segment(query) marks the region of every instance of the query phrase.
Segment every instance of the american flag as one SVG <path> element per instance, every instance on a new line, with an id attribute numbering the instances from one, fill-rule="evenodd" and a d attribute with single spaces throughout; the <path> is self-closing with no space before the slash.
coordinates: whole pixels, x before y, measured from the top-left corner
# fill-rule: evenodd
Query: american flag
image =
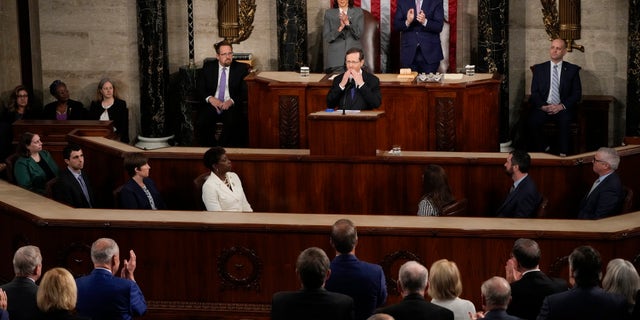
<path id="1" fill-rule="evenodd" d="M 386 67 L 391 65 L 389 60 L 390 52 L 390 44 L 392 43 L 393 27 L 393 19 L 396 9 L 396 0 L 354 0 L 354 5 L 370 12 L 380 21 L 381 64 L 384 73 L 389 71 Z M 450 25 L 449 67 L 449 70 L 455 70 L 456 42 L 456 28 L 457 0 L 443 0 L 445 19 Z M 329 1 L 333 4 L 333 0 Z"/>

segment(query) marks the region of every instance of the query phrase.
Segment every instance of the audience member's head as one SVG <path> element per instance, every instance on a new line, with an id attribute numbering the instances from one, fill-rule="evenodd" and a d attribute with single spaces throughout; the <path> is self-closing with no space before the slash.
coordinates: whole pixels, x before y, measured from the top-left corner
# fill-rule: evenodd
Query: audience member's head
<path id="1" fill-rule="evenodd" d="M 123 163 L 126 171 L 130 177 L 134 177 L 137 171 L 141 170 L 141 167 L 148 163 L 148 158 L 141 153 L 129 153 L 125 155 Z"/>
<path id="2" fill-rule="evenodd" d="M 512 252 L 513 257 L 517 260 L 518 266 L 525 270 L 528 270 L 537 268 L 539 264 L 541 253 L 540 249 L 537 242 L 533 240 L 524 238 L 519 238 L 521 239 L 516 240 L 513 247 Z"/>
<path id="3" fill-rule="evenodd" d="M 13 263 L 14 270 L 15 276 L 20 277 L 29 277 L 35 280 L 39 278 L 41 274 L 42 262 L 42 258 L 40 250 L 38 247 L 32 245 L 28 245 L 19 248 L 14 254 Z"/>
<path id="4" fill-rule="evenodd" d="M 231 65 L 233 58 L 233 48 L 231 43 L 225 40 L 223 40 L 213 45 L 216 52 L 216 56 L 219 64 L 224 67 L 228 67 Z"/>
<path id="5" fill-rule="evenodd" d="M 590 246 L 580 246 L 573 251 L 569 257 L 569 263 L 571 275 L 570 276 L 574 279 L 577 286 L 588 287 L 597 286 L 599 283 L 601 275 L 601 258 L 599 252 Z"/>
<path id="6" fill-rule="evenodd" d="M 29 92 L 26 87 L 22 85 L 17 85 L 13 90 L 11 94 L 9 108 L 8 110 L 11 112 L 26 112 L 29 107 Z M 23 109 L 20 111 L 21 107 Z"/>
<path id="7" fill-rule="evenodd" d="M 341 254 L 348 254 L 352 252 L 355 248 L 357 244 L 358 240 L 357 231 L 355 226 L 351 220 L 347 219 L 341 219 L 336 221 L 332 227 L 330 241 L 333 247 Z"/>
<path id="8" fill-rule="evenodd" d="M 81 148 L 78 144 L 69 143 L 63 150 L 63 159 L 69 168 L 74 171 L 79 172 L 83 169 L 84 163 L 84 156 Z"/>
<path id="9" fill-rule="evenodd" d="M 428 293 L 433 299 L 440 300 L 451 300 L 459 297 L 462 292 L 462 285 L 460 273 L 455 262 L 446 259 L 442 259 L 433 263 L 430 269 L 429 280 Z"/>
<path id="10" fill-rule="evenodd" d="M 378 313 L 370 316 L 367 320 L 393 320 L 395 319 L 391 316 L 387 314 L 382 313 Z"/>
<path id="11" fill-rule="evenodd" d="M 66 102 L 69 98 L 69 93 L 66 85 L 63 81 L 59 80 L 55 80 L 50 84 L 49 89 L 51 95 L 55 97 L 58 101 L 62 102 Z"/>
<path id="12" fill-rule="evenodd" d="M 113 82 L 108 78 L 104 78 L 99 81 L 97 89 L 95 101 L 101 101 L 107 98 L 118 98 L 118 95 L 117 90 Z"/>
<path id="13" fill-rule="evenodd" d="M 605 291 L 621 295 L 632 305 L 636 303 L 636 295 L 640 289 L 640 278 L 637 271 L 632 263 L 626 260 L 617 258 L 610 261 L 607 266 L 605 275 L 602 282 L 602 285 Z"/>
<path id="14" fill-rule="evenodd" d="M 521 150 L 514 150 L 510 152 L 512 166 L 518 166 L 518 170 L 522 173 L 527 173 L 530 166 L 531 160 L 531 159 L 530 155 L 525 151 Z"/>
<path id="15" fill-rule="evenodd" d="M 333 8 L 339 8 L 339 2 L 338 0 L 334 0 L 333 3 Z M 354 6 L 354 0 L 348 0 L 348 7 L 351 8 Z"/>
<path id="16" fill-rule="evenodd" d="M 595 173 L 603 174 L 600 171 L 605 173 L 611 170 L 612 171 L 617 170 L 620 162 L 620 158 L 617 152 L 614 148 L 603 147 L 599 148 L 594 156 L 594 162 L 593 160 L 594 168 Z M 604 166 L 598 172 L 596 169 L 597 165 Z"/>
<path id="17" fill-rule="evenodd" d="M 51 311 L 66 310 L 70 311 L 75 309 L 77 298 L 77 290 L 76 283 L 70 272 L 63 268 L 53 268 L 46 272 L 44 275 L 37 292 L 37 304 L 39 309 L 45 313 Z"/>
<path id="18" fill-rule="evenodd" d="M 107 238 L 100 238 L 93 243 L 91 247 L 91 257 L 94 267 L 100 267 L 110 269 L 114 275 L 119 267 L 120 262 L 119 259 L 119 248 L 117 244 L 113 239 Z"/>
<path id="19" fill-rule="evenodd" d="M 428 197 L 439 210 L 441 210 L 443 206 L 454 200 L 448 182 L 448 178 L 444 169 L 438 165 L 430 164 L 425 167 L 423 173 L 423 197 Z"/>
<path id="20" fill-rule="evenodd" d="M 399 270 L 399 275 L 398 282 L 402 296 L 406 296 L 410 294 L 417 293 L 423 296 L 428 284 L 428 270 L 424 266 L 419 263 L 415 261 L 408 261 L 401 266 Z"/>
<path id="21" fill-rule="evenodd" d="M 305 289 L 316 289 L 322 287 L 330 272 L 330 261 L 326 254 L 322 249 L 315 247 L 311 247 L 304 250 L 298 257 L 296 264 L 296 271 Z"/>
<path id="22" fill-rule="evenodd" d="M 203 159 L 204 165 L 209 169 L 213 171 L 215 171 L 214 165 L 216 165 L 220 160 L 225 153 L 226 155 L 226 150 L 222 147 L 217 146 L 211 148 L 205 152 Z"/>
<path id="23" fill-rule="evenodd" d="M 506 309 L 511 299 L 511 289 L 509 284 L 505 278 L 495 276 L 489 279 L 484 282 L 481 287 L 481 290 L 484 308 L 485 311 L 489 311 L 499 309 Z"/>
<path id="24" fill-rule="evenodd" d="M 20 138 L 20 142 L 17 147 L 17 153 L 24 157 L 29 157 L 33 153 L 38 152 L 42 150 L 42 143 L 39 135 L 34 133 L 28 132 L 24 132 Z"/>

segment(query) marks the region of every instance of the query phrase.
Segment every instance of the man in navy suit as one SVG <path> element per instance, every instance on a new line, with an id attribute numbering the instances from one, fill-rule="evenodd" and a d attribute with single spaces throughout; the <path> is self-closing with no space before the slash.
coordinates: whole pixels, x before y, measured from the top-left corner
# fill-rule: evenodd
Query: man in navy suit
<path id="1" fill-rule="evenodd" d="M 359 110 L 374 109 L 379 107 L 381 103 L 381 96 L 379 83 L 379 79 L 374 75 L 363 70 L 364 63 L 364 52 L 359 48 L 351 48 L 346 52 L 345 59 L 347 70 L 334 78 L 331 88 L 327 95 L 327 108 L 333 108 Z"/>
<path id="2" fill-rule="evenodd" d="M 569 270 L 571 278 L 575 283 L 575 287 L 568 291 L 551 295 L 545 298 L 538 316 L 537 320 L 570 319 L 593 320 L 610 319 L 626 319 L 628 315 L 628 305 L 624 297 L 620 295 L 607 293 L 599 286 L 601 275 L 601 260 L 599 252 L 589 246 L 582 246 L 575 249 L 569 257 Z"/>
<path id="3" fill-rule="evenodd" d="M 549 120 L 555 121 L 559 129 L 558 144 L 558 152 L 560 156 L 567 156 L 569 149 L 569 126 L 571 121 L 575 116 L 575 107 L 582 97 L 582 89 L 579 74 L 580 67 L 562 60 L 567 51 L 567 42 L 562 39 L 553 39 L 550 49 L 550 61 L 535 65 L 533 69 L 533 74 L 530 99 L 531 113 L 529 120 L 529 135 L 532 139 L 532 151 L 540 152 L 548 151 L 549 144 L 545 142 L 542 130 L 542 126 Z"/>
<path id="4" fill-rule="evenodd" d="M 11 282 L 0 286 L 0 289 L 4 290 L 6 294 L 8 302 L 7 310 L 10 315 L 12 320 L 23 320 L 40 319 L 41 313 L 36 302 L 38 287 L 35 282 L 40 278 L 42 269 L 42 257 L 39 247 L 28 245 L 19 248 L 15 253 L 13 259 L 13 265 L 15 277 Z"/>
<path id="5" fill-rule="evenodd" d="M 84 162 L 84 156 L 80 146 L 73 144 L 68 144 L 63 150 L 63 158 L 67 166 L 67 170 L 60 170 L 59 175 L 53 187 L 53 198 L 57 201 L 62 202 L 76 208 L 91 208 L 95 206 L 95 202 L 92 187 L 86 175 L 82 173 Z M 84 184 L 84 191 L 81 183 Z"/>
<path id="6" fill-rule="evenodd" d="M 535 320 L 538 314 L 544 298 L 552 294 L 567 291 L 569 286 L 563 279 L 551 278 L 544 274 L 539 268 L 539 263 L 541 251 L 536 241 L 529 239 L 521 238 L 515 241 L 512 251 L 512 258 L 507 261 L 506 270 L 506 279 L 510 282 L 512 299 L 507 309 L 508 314 L 529 320 Z"/>
<path id="7" fill-rule="evenodd" d="M 301 319 L 312 320 L 323 320 L 327 319 L 338 320 L 354 320 L 353 299 L 343 294 L 328 291 L 324 289 L 325 280 L 330 276 L 331 272 L 329 268 L 329 259 L 322 249 L 316 247 L 312 247 L 304 250 L 298 257 L 296 264 L 296 272 L 302 284 L 302 290 L 286 292 L 278 292 L 274 294 L 272 298 L 271 320 L 297 320 Z"/>
<path id="8" fill-rule="evenodd" d="M 498 217 L 506 217 L 527 218 L 534 217 L 537 209 L 541 201 L 541 197 L 532 178 L 528 176 L 528 171 L 531 161 L 530 155 L 527 152 L 519 150 L 515 150 L 510 152 L 504 165 L 506 174 L 510 176 L 514 182 L 507 197 L 501 206 L 497 210 Z"/>
<path id="9" fill-rule="evenodd" d="M 355 254 L 355 249 L 358 243 L 357 231 L 353 222 L 347 219 L 340 219 L 333 224 L 330 239 L 331 244 L 336 251 L 336 256 L 331 263 L 330 267 L 331 271 L 331 276 L 326 280 L 325 288 L 330 291 L 345 294 L 353 298 L 355 305 L 355 320 L 365 320 L 374 313 L 375 309 L 382 306 L 385 302 L 387 297 L 387 293 L 385 276 L 382 268 L 378 265 L 358 260 Z"/>
<path id="10" fill-rule="evenodd" d="M 428 286 L 428 269 L 415 261 L 408 261 L 401 266 L 399 271 L 398 286 L 398 291 L 402 293 L 403 299 L 400 303 L 394 305 L 379 309 L 375 312 L 388 314 L 396 320 L 454 320 L 454 315 L 452 311 L 425 300 L 424 294 Z"/>
<path id="11" fill-rule="evenodd" d="M 505 278 L 495 276 L 485 281 L 481 287 L 481 295 L 483 308 L 484 312 L 479 312 L 475 315 L 472 315 L 472 319 L 499 320 L 520 320 L 520 318 L 507 314 L 506 309 L 511 299 L 511 289 L 509 284 Z"/>
<path id="12" fill-rule="evenodd" d="M 200 112 L 197 121 L 198 143 L 203 146 L 216 146 L 243 147 L 248 144 L 248 130 L 247 109 L 248 89 L 244 79 L 249 73 L 248 65 L 233 60 L 233 49 L 231 43 L 224 40 L 214 45 L 217 59 L 213 60 L 205 60 L 198 82 L 198 87 L 201 98 L 205 103 Z M 218 122 L 223 125 L 221 134 L 217 134 Z"/>
<path id="13" fill-rule="evenodd" d="M 136 266 L 136 256 L 133 250 L 130 250 L 130 260 L 124 259 L 120 277 L 115 276 L 120 266 L 119 247 L 114 240 L 107 238 L 100 238 L 93 243 L 91 249 L 91 258 L 95 269 L 88 275 L 77 279 L 77 302 L 76 307 L 78 314 L 95 320 L 104 319 L 130 319 L 134 317 L 143 315 L 146 311 L 147 307 L 145 299 L 139 287 L 135 281 L 134 274 Z"/>
<path id="14" fill-rule="evenodd" d="M 400 64 L 402 68 L 409 68 L 420 73 L 435 73 L 438 69 L 440 61 L 444 58 L 440 38 L 440 32 L 442 31 L 444 22 L 444 12 L 442 0 L 398 0 L 393 25 L 395 30 L 399 31 L 401 40 L 400 47 Z"/>
<path id="15" fill-rule="evenodd" d="M 599 219 L 618 214 L 621 209 L 621 205 L 624 197 L 620 178 L 615 171 L 619 167 L 620 158 L 615 149 L 603 147 L 598 150 L 594 156 L 593 161 L 593 171 L 599 176 L 592 186 L 590 190 L 581 202 L 578 219 Z"/>

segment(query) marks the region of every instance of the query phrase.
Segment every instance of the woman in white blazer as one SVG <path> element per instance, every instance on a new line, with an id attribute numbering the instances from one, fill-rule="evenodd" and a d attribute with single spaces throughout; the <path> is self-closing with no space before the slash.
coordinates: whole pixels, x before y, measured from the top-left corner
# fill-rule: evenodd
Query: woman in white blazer
<path id="1" fill-rule="evenodd" d="M 211 147 L 204 155 L 204 165 L 211 170 L 211 173 L 203 185 L 202 192 L 202 199 L 206 207 L 207 211 L 222 211 L 249 212 L 253 211 L 245 196 L 240 179 L 232 170 L 231 162 L 227 157 L 225 149 L 221 147 Z"/>

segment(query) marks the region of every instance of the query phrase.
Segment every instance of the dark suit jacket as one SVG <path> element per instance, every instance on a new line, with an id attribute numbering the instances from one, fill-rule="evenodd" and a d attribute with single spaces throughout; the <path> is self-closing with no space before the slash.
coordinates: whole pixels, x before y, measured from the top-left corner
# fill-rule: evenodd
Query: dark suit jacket
<path id="1" fill-rule="evenodd" d="M 534 181 L 533 181 L 528 174 L 518 185 L 516 189 L 509 193 L 503 204 L 498 209 L 497 213 L 499 217 L 506 217 L 527 218 L 534 217 L 534 216 L 542 198 L 538 191 Z"/>
<path id="2" fill-rule="evenodd" d="M 81 102 L 69 99 L 67 103 L 68 108 L 67 113 L 67 120 L 83 120 L 87 119 L 87 111 L 84 106 Z M 57 100 L 46 105 L 43 110 L 41 118 L 47 120 L 56 120 L 56 114 Z"/>
<path id="3" fill-rule="evenodd" d="M 120 193 L 119 200 L 120 208 L 127 209 L 151 209 L 151 205 L 143 189 L 133 179 L 129 179 L 123 186 Z M 153 181 L 149 178 L 145 178 L 142 180 L 151 194 L 157 209 L 166 209 L 166 205 L 163 200 Z"/>
<path id="4" fill-rule="evenodd" d="M 77 289 L 77 300 L 76 307 L 78 315 L 92 318 L 93 320 L 108 319 L 124 319 L 129 320 L 133 317 L 142 315 L 146 312 L 147 306 L 143 295 L 137 284 L 133 281 L 113 276 L 108 270 L 102 269 L 94 269 L 89 275 L 76 279 Z"/>
<path id="5" fill-rule="evenodd" d="M 381 266 L 358 260 L 356 256 L 352 254 L 340 254 L 333 259 L 330 266 L 331 272 L 330 278 L 325 282 L 325 288 L 330 291 L 344 294 L 349 296 L 354 299 L 355 307 L 355 320 L 366 320 L 369 316 L 373 314 L 376 308 L 382 306 L 386 302 L 387 294 L 385 276 Z"/>
<path id="6" fill-rule="evenodd" d="M 68 310 L 53 310 L 55 311 L 51 311 L 44 314 L 42 319 L 45 320 L 90 320 L 90 318 L 75 315 L 74 313 Z"/>
<path id="7" fill-rule="evenodd" d="M 351 297 L 338 293 L 330 292 L 322 288 L 317 289 L 303 289 L 299 291 L 285 292 L 279 292 L 274 294 L 272 299 L 271 320 L 298 320 L 302 319 L 309 320 L 324 320 L 328 319 L 335 320 L 354 319 L 353 300 Z"/>
<path id="8" fill-rule="evenodd" d="M 114 103 L 107 111 L 110 120 L 112 120 L 117 134 L 122 142 L 129 143 L 129 115 L 126 103 L 124 100 L 119 99 L 115 99 Z M 89 115 L 88 119 L 95 120 L 99 120 L 104 110 L 101 104 L 101 101 L 93 101 L 90 106 Z"/>
<path id="9" fill-rule="evenodd" d="M 36 298 L 38 287 L 31 279 L 24 277 L 16 277 L 10 282 L 1 286 L 0 287 L 6 292 L 8 304 L 7 306 L 7 310 L 10 315 L 10 319 L 15 320 L 24 320 L 39 319 L 41 313 L 38 308 L 36 302 Z"/>
<path id="10" fill-rule="evenodd" d="M 559 92 L 561 102 L 569 112 L 573 112 L 575 105 L 582 99 L 582 91 L 579 73 L 580 67 L 563 60 L 561 74 Z M 548 104 L 547 101 L 550 89 L 551 69 L 551 62 L 548 61 L 543 63 L 535 65 L 533 71 L 533 75 L 531 87 L 530 105 L 536 109 Z"/>
<path id="11" fill-rule="evenodd" d="M 235 102 L 232 107 L 218 115 L 216 109 L 204 101 L 209 96 L 215 97 L 215 93 L 218 87 L 219 67 L 218 59 L 214 60 L 206 60 L 199 76 L 198 87 L 202 107 L 198 115 L 197 123 L 198 141 L 199 145 L 208 146 L 218 145 L 229 146 L 246 146 L 248 137 L 247 110 L 248 91 L 246 83 L 243 79 L 250 73 L 247 64 L 241 63 L 233 60 L 228 70 L 229 73 L 227 86 L 229 90 L 230 97 Z M 213 141 L 217 121 L 223 123 L 224 127 L 220 141 Z"/>
<path id="12" fill-rule="evenodd" d="M 614 171 L 596 186 L 594 190 L 581 201 L 578 219 L 601 219 L 619 213 L 623 199 L 623 194 L 621 180 L 615 171 Z"/>
<path id="13" fill-rule="evenodd" d="M 444 12 L 442 0 L 423 0 L 421 9 L 425 13 L 427 20 L 426 26 L 422 26 L 416 19 L 407 27 L 406 25 L 407 11 L 413 7 L 415 12 L 415 0 L 398 0 L 394 20 L 394 30 L 401 32 L 401 42 L 400 59 L 401 67 L 407 67 L 411 65 L 414 59 L 417 46 L 419 45 L 425 61 L 430 64 L 437 63 L 443 59 L 443 55 L 440 38 L 440 32 L 442 31 L 444 22 Z M 419 13 L 415 13 L 416 17 Z"/>
<path id="14" fill-rule="evenodd" d="M 519 317 L 510 315 L 503 309 L 495 309 L 485 313 L 484 320 L 522 320 Z"/>
<path id="15" fill-rule="evenodd" d="M 622 296 L 607 293 L 601 287 L 582 287 L 578 286 L 568 291 L 551 295 L 547 297 L 544 301 L 537 319 L 540 320 L 547 320 L 560 319 L 565 320 L 570 319 L 591 320 L 614 319 L 626 319 L 628 312 L 628 304 Z"/>
<path id="16" fill-rule="evenodd" d="M 535 320 L 539 312 L 544 299 L 548 296 L 552 294 L 563 292 L 568 290 L 568 284 L 564 279 L 551 278 L 540 271 L 532 271 L 524 274 L 520 280 L 511 283 L 512 299 L 507 309 L 508 314 L 529 320 Z"/>
<path id="17" fill-rule="evenodd" d="M 80 184 L 68 167 L 66 167 L 59 171 L 59 175 L 53 187 L 53 198 L 57 201 L 62 202 L 76 208 L 88 208 L 96 206 L 94 194 L 89 179 L 84 172 L 82 175 L 86 185 L 91 203 L 91 207 L 87 201 L 82 191 Z"/>
<path id="18" fill-rule="evenodd" d="M 344 91 L 342 90 L 339 85 L 345 73 L 339 75 L 334 78 L 332 86 L 327 96 L 327 107 L 330 108 L 342 109 L 344 104 L 345 109 L 350 110 L 361 110 L 374 109 L 379 107 L 381 103 L 380 83 L 378 78 L 374 75 L 363 70 L 362 73 L 364 84 L 358 89 L 353 82 L 350 89 L 348 84 Z M 354 99 L 351 98 L 351 88 L 354 88 Z"/>
<path id="19" fill-rule="evenodd" d="M 438 306 L 427 301 L 419 294 L 409 294 L 400 303 L 387 307 L 378 309 L 375 313 L 383 313 L 391 315 L 396 320 L 454 320 L 454 315 L 451 310 Z"/>

